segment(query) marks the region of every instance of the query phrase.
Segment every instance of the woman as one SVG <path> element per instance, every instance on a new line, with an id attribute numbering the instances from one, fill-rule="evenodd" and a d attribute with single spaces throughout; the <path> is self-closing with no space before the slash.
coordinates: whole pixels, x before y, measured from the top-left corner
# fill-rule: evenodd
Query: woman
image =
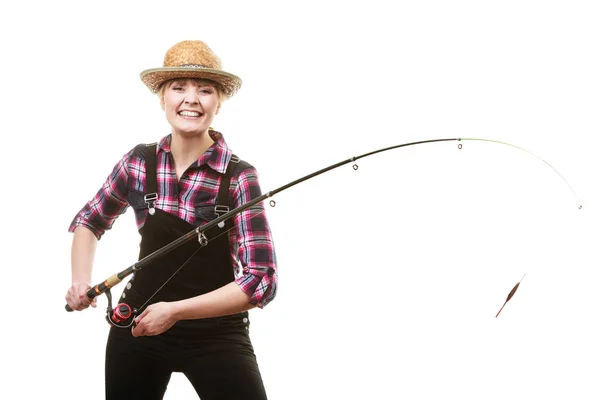
<path id="1" fill-rule="evenodd" d="M 209 243 L 204 247 L 194 240 L 160 257 L 134 274 L 124 290 L 120 301 L 139 311 L 132 330 L 111 327 L 106 348 L 106 397 L 110 399 L 162 399 L 173 371 L 184 373 L 202 399 L 266 399 L 266 394 L 248 334 L 248 309 L 267 305 L 276 295 L 277 274 L 273 244 L 263 205 L 259 203 L 205 233 Z M 260 189 L 255 168 L 233 155 L 221 134 L 209 127 L 224 100 L 234 95 L 241 85 L 240 78 L 222 70 L 220 60 L 204 42 L 184 40 L 167 51 L 163 67 L 141 72 L 142 81 L 159 97 L 161 106 L 171 127 L 171 133 L 156 144 L 136 146 L 121 159 L 96 195 L 75 217 L 69 229 L 74 233 L 72 249 L 72 285 L 66 295 L 67 304 L 74 310 L 82 310 L 96 303 L 85 295 L 91 284 L 92 264 L 97 242 L 129 205 L 133 207 L 141 239 L 140 259 L 225 212 L 260 196 Z"/>

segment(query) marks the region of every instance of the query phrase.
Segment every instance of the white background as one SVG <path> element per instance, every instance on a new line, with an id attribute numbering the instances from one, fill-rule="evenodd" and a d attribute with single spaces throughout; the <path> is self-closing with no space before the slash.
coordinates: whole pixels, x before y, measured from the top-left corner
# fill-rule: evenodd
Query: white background
<path id="1" fill-rule="evenodd" d="M 70 283 L 70 235 L 66 230 L 73 216 L 94 194 L 119 158 L 137 143 L 157 141 L 169 131 L 156 99 L 139 80 L 141 70 L 161 66 L 165 51 L 179 40 L 202 39 L 221 57 L 224 67 L 244 80 L 242 90 L 223 107 L 213 126 L 222 132 L 235 152 L 258 168 L 264 192 L 328 165 L 383 147 L 418 140 L 465 137 L 501 140 L 526 149 L 479 141 L 437 143 L 399 149 L 360 160 L 357 172 L 349 164 L 276 195 L 277 207 L 268 209 L 280 267 L 279 295 L 271 305 L 251 313 L 251 334 L 270 399 L 442 399 L 514 399 L 551 398 L 596 399 L 600 397 L 597 307 L 599 302 L 598 243 L 600 161 L 596 155 L 600 99 L 600 8 L 595 1 L 485 1 L 341 2 L 245 2 L 72 2 L 10 2 L 0 7 L 2 93 L 0 126 L 3 137 L 1 209 L 3 213 L 2 362 L 4 393 L 14 393 L 10 398 L 103 398 L 104 347 L 108 326 L 104 320 L 105 297 L 99 298 L 99 307 L 79 313 L 64 312 L 64 295 Z M 93 276 L 96 283 L 136 262 L 138 237 L 130 210 L 100 242 Z M 174 374 L 165 399 L 195 398 L 192 387 L 181 375 Z M 494 317 L 511 289 L 527 273 L 520 287 L 498 318 Z"/>

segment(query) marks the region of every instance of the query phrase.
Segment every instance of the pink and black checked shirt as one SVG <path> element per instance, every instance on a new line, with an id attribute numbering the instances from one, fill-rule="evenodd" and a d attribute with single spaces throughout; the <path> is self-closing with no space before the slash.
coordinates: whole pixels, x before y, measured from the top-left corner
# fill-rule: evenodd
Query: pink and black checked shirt
<path id="1" fill-rule="evenodd" d="M 174 162 L 170 153 L 170 135 L 162 138 L 157 147 L 157 175 L 158 197 L 155 207 L 174 215 L 196 226 L 202 225 L 208 222 L 196 219 L 195 204 L 215 205 L 221 174 L 225 173 L 232 154 L 221 134 L 215 131 L 209 131 L 210 136 L 215 142 L 200 159 L 189 167 L 178 181 L 176 177 Z M 271 234 L 262 202 L 234 216 L 235 228 L 229 231 L 229 237 L 235 280 L 242 290 L 249 295 L 251 303 L 262 308 L 275 298 L 277 283 L 277 270 L 275 253 Z M 84 226 L 92 231 L 98 239 L 111 227 L 118 216 L 124 213 L 130 205 L 128 199 L 132 192 L 145 193 L 146 178 L 144 160 L 134 154 L 133 148 L 118 162 L 100 190 L 78 213 L 68 229 L 72 233 L 77 226 Z M 254 167 L 246 163 L 244 168 L 238 169 L 239 173 L 231 177 L 229 194 L 233 202 L 232 206 L 237 207 L 261 195 L 257 172 Z M 143 207 L 134 207 L 138 230 L 143 226 L 147 216 L 147 207 L 144 203 Z"/>

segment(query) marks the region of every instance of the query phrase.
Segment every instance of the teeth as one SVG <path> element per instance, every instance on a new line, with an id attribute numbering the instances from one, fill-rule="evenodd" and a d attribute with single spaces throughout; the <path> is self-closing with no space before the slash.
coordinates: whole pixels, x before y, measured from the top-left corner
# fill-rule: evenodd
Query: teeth
<path id="1" fill-rule="evenodd" d="M 195 117 L 199 117 L 201 114 L 197 112 L 187 111 L 180 111 L 179 114 L 183 116 Z"/>

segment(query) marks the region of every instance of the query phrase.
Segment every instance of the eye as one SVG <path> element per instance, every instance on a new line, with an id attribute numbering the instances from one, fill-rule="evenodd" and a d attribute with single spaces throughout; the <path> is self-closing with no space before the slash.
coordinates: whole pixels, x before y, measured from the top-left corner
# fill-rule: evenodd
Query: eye
<path id="1" fill-rule="evenodd" d="M 204 94 L 211 94 L 213 93 L 213 89 L 211 88 L 204 88 L 200 89 L 200 92 Z"/>

